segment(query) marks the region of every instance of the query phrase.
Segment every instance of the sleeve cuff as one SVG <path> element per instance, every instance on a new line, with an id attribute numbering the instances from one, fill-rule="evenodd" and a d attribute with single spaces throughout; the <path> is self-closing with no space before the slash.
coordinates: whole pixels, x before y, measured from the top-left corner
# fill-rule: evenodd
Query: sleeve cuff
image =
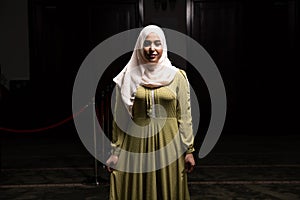
<path id="1" fill-rule="evenodd" d="M 111 151 L 111 155 L 119 156 L 120 154 L 121 149 L 118 147 L 114 147 L 116 148 L 112 148 Z"/>
<path id="2" fill-rule="evenodd" d="M 193 153 L 195 151 L 194 147 L 189 147 L 186 152 L 186 154 Z"/>

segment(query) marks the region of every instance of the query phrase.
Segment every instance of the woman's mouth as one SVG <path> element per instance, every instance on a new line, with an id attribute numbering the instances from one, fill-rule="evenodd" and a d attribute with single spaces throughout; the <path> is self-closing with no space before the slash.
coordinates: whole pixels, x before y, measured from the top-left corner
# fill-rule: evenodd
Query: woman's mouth
<path id="1" fill-rule="evenodd" d="M 156 58 L 157 54 L 148 54 L 149 58 L 153 59 Z"/>

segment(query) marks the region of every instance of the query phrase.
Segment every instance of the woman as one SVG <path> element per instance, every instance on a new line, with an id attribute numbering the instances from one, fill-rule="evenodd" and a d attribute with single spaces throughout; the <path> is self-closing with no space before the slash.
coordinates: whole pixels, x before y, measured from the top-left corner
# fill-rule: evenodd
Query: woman
<path id="1" fill-rule="evenodd" d="M 150 25 L 142 29 L 137 40 L 134 51 L 130 60 L 125 67 L 114 79 L 117 86 L 116 95 L 116 100 L 112 138 L 112 154 L 106 162 L 108 171 L 111 172 L 111 178 L 110 199 L 139 200 L 154 200 L 158 199 L 167 200 L 183 200 L 190 199 L 187 182 L 187 172 L 191 172 L 195 165 L 193 154 L 193 139 L 191 116 L 189 84 L 185 72 L 173 66 L 167 56 L 167 47 L 165 37 L 162 29 L 154 25 Z M 131 122 L 127 123 L 125 114 L 129 114 Z M 125 112 L 121 112 L 124 107 Z"/>

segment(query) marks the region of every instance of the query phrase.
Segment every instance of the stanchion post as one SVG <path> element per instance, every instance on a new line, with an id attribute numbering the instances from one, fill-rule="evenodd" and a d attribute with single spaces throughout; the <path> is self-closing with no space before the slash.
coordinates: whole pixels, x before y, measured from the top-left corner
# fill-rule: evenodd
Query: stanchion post
<path id="1" fill-rule="evenodd" d="M 97 137 L 96 133 L 97 135 L 96 126 L 96 118 L 95 101 L 95 97 L 92 98 L 92 102 L 93 108 L 92 107 L 93 117 L 93 128 L 94 150 L 94 155 L 96 155 L 97 155 Z M 94 167 L 95 183 L 97 185 L 99 185 L 98 176 L 98 162 L 96 158 L 96 156 L 95 156 L 94 161 Z"/>
<path id="2" fill-rule="evenodd" d="M 93 122 L 93 137 L 94 153 L 95 157 L 94 158 L 94 175 L 87 180 L 83 182 L 85 184 L 98 186 L 102 184 L 108 184 L 108 180 L 107 180 L 99 175 L 99 165 L 98 161 L 96 157 L 96 156 L 99 152 L 98 153 L 97 136 L 97 127 L 96 125 L 97 121 L 96 106 L 95 101 L 95 97 L 92 98 L 92 102 Z M 103 106 L 104 92 L 102 92 L 101 95 L 100 108 L 103 113 Z M 103 125 L 104 117 L 100 113 L 100 123 L 102 127 Z M 105 169 L 103 164 L 103 167 L 101 168 L 100 169 L 104 171 Z M 104 151 L 100 153 L 104 153 Z"/>

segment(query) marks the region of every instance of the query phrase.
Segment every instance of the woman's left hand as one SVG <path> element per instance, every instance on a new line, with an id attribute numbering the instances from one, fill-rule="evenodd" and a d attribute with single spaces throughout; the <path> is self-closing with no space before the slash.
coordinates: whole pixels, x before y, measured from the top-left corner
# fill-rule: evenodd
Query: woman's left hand
<path id="1" fill-rule="evenodd" d="M 192 153 L 189 153 L 185 155 L 185 162 L 186 170 L 188 173 L 192 172 L 195 166 L 195 161 Z"/>

